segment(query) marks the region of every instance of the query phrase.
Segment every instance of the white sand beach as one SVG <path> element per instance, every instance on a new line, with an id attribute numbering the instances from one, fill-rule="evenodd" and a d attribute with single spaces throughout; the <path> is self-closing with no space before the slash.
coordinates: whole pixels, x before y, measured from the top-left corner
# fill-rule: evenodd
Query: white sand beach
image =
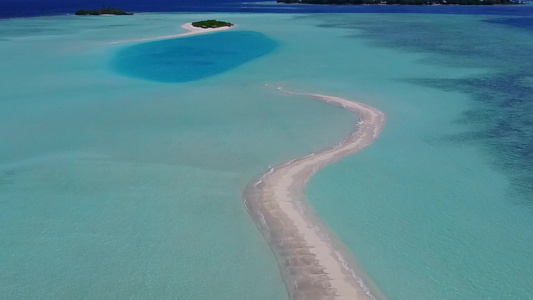
<path id="1" fill-rule="evenodd" d="M 291 161 L 271 169 L 261 177 L 259 181 L 248 187 L 244 195 L 247 208 L 252 216 L 257 220 L 263 232 L 279 258 L 280 266 L 286 278 L 292 299 L 374 299 L 368 288 L 347 264 L 329 238 L 326 228 L 307 205 L 304 192 L 306 183 L 311 176 L 320 169 L 343 158 L 361 151 L 372 144 L 381 131 L 385 123 L 385 116 L 381 111 L 361 103 L 337 97 L 315 94 L 291 93 L 278 88 L 282 92 L 293 95 L 307 97 L 345 108 L 359 117 L 357 129 L 338 145 Z"/>
<path id="2" fill-rule="evenodd" d="M 143 42 L 160 40 L 176 38 L 194 35 L 210 33 L 215 32 L 228 30 L 237 26 L 235 25 L 229 27 L 229 26 L 214 28 L 201 28 L 193 26 L 192 23 L 185 23 L 180 27 L 188 32 L 172 35 L 160 36 L 145 38 L 112 42 L 108 44 L 119 44 L 124 43 Z"/>

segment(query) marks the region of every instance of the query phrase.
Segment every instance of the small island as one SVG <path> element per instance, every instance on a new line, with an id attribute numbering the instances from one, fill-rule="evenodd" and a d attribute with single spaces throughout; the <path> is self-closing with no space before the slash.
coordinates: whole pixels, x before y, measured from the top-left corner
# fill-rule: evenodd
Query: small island
<path id="1" fill-rule="evenodd" d="M 133 13 L 126 12 L 122 10 L 110 7 L 105 8 L 105 4 L 102 9 L 90 10 L 88 10 L 82 9 L 75 12 L 75 15 L 133 15 Z"/>
<path id="2" fill-rule="evenodd" d="M 212 19 L 213 20 L 207 20 L 190 23 L 192 24 L 192 26 L 205 29 L 211 28 L 230 27 L 234 26 L 234 24 L 228 22 L 220 21 Z"/>
<path id="3" fill-rule="evenodd" d="M 294 4 L 309 4 L 344 5 L 511 5 L 524 4 L 524 0 L 277 0 L 277 3 Z"/>

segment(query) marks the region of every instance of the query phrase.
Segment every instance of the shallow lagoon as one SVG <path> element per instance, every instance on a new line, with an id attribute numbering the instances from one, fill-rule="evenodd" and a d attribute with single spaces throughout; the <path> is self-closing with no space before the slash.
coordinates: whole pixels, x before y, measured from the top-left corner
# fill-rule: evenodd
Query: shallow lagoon
<path id="1" fill-rule="evenodd" d="M 458 16 L 426 16 L 414 20 L 401 15 L 216 15 L 239 25 L 239 30 L 259 32 L 279 45 L 275 51 L 206 79 L 176 84 L 125 76 L 109 66 L 128 45 L 104 45 L 113 41 L 178 33 L 180 24 L 207 17 L 203 15 L 140 14 L 128 19 L 59 17 L 8 21 L 2 32 L 2 68 L 12 72 L 2 74 L 0 110 L 1 156 L 0 203 L 2 252 L 1 256 L 0 293 L 16 299 L 39 298 L 176 297 L 202 299 L 283 299 L 287 297 L 272 254 L 242 207 L 241 190 L 270 166 L 341 141 L 356 123 L 350 114 L 324 104 L 280 94 L 264 84 L 280 85 L 292 90 L 343 96 L 371 104 L 388 114 L 386 129 L 376 144 L 359 154 L 321 171 L 311 180 L 307 195 L 321 217 L 346 244 L 369 276 L 390 299 L 444 299 L 531 298 L 531 217 L 526 194 L 516 188 L 508 169 L 494 162 L 503 156 L 484 139 L 463 140 L 489 123 L 481 117 L 474 124 L 464 121 L 464 114 L 480 106 L 474 86 L 443 85 L 478 78 L 491 79 L 497 70 L 516 70 L 514 63 L 489 56 L 468 60 L 467 46 L 496 32 L 504 39 L 491 39 L 491 43 L 527 50 L 532 36 L 511 26 L 484 22 L 488 17 Z M 442 31 L 440 37 L 461 37 L 444 56 L 429 31 L 434 26 Z M 418 42 L 429 47 L 408 48 L 402 45 L 425 32 L 428 36 Z M 477 31 L 461 32 L 462 25 Z M 393 28 L 406 28 L 400 36 Z"/>

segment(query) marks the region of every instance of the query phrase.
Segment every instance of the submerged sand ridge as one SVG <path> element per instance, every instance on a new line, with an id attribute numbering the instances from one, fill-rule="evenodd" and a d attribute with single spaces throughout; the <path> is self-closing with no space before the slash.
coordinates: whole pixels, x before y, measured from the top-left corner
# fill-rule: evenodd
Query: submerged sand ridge
<path id="1" fill-rule="evenodd" d="M 309 178 L 318 170 L 345 157 L 356 153 L 371 145 L 382 130 L 386 119 L 382 112 L 365 104 L 337 97 L 315 94 L 294 93 L 278 88 L 282 92 L 297 96 L 304 96 L 344 108 L 359 116 L 358 127 L 338 145 L 306 156 L 295 159 L 276 167 L 272 168 L 255 183 L 247 187 L 244 194 L 245 204 L 250 214 L 256 221 L 277 256 L 292 299 L 328 300 L 333 299 L 376 299 L 367 286 L 342 257 L 341 252 L 332 242 L 325 226 L 306 204 L 305 186 Z"/>

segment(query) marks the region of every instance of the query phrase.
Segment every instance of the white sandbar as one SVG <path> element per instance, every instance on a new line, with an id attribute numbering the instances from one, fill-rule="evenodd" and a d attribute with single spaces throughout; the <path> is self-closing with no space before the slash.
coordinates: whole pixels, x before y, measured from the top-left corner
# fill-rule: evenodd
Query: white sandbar
<path id="1" fill-rule="evenodd" d="M 128 40 L 111 42 L 109 44 L 129 43 L 140 42 L 152 41 L 168 39 L 176 38 L 194 35 L 210 33 L 215 32 L 228 30 L 233 28 L 237 25 L 214 28 L 201 28 L 193 26 L 192 23 L 185 23 L 180 27 L 188 32 L 172 35 L 159 36 L 146 38 Z"/>
<path id="2" fill-rule="evenodd" d="M 371 145 L 380 133 L 385 123 L 385 117 L 382 112 L 365 104 L 337 97 L 315 94 L 291 93 L 278 88 L 282 92 L 294 95 L 309 97 L 330 104 L 342 107 L 360 117 L 358 127 L 347 138 L 337 145 L 319 152 L 296 159 L 271 169 L 261 177 L 259 181 L 248 187 L 244 195 L 247 208 L 250 213 L 258 222 L 261 229 L 277 255 L 289 289 L 292 299 L 353 299 L 374 299 L 369 290 L 360 277 L 350 268 L 327 236 L 327 227 L 309 212 L 313 211 L 306 204 L 304 189 L 307 181 L 316 171 L 332 163 L 362 150 Z"/>

